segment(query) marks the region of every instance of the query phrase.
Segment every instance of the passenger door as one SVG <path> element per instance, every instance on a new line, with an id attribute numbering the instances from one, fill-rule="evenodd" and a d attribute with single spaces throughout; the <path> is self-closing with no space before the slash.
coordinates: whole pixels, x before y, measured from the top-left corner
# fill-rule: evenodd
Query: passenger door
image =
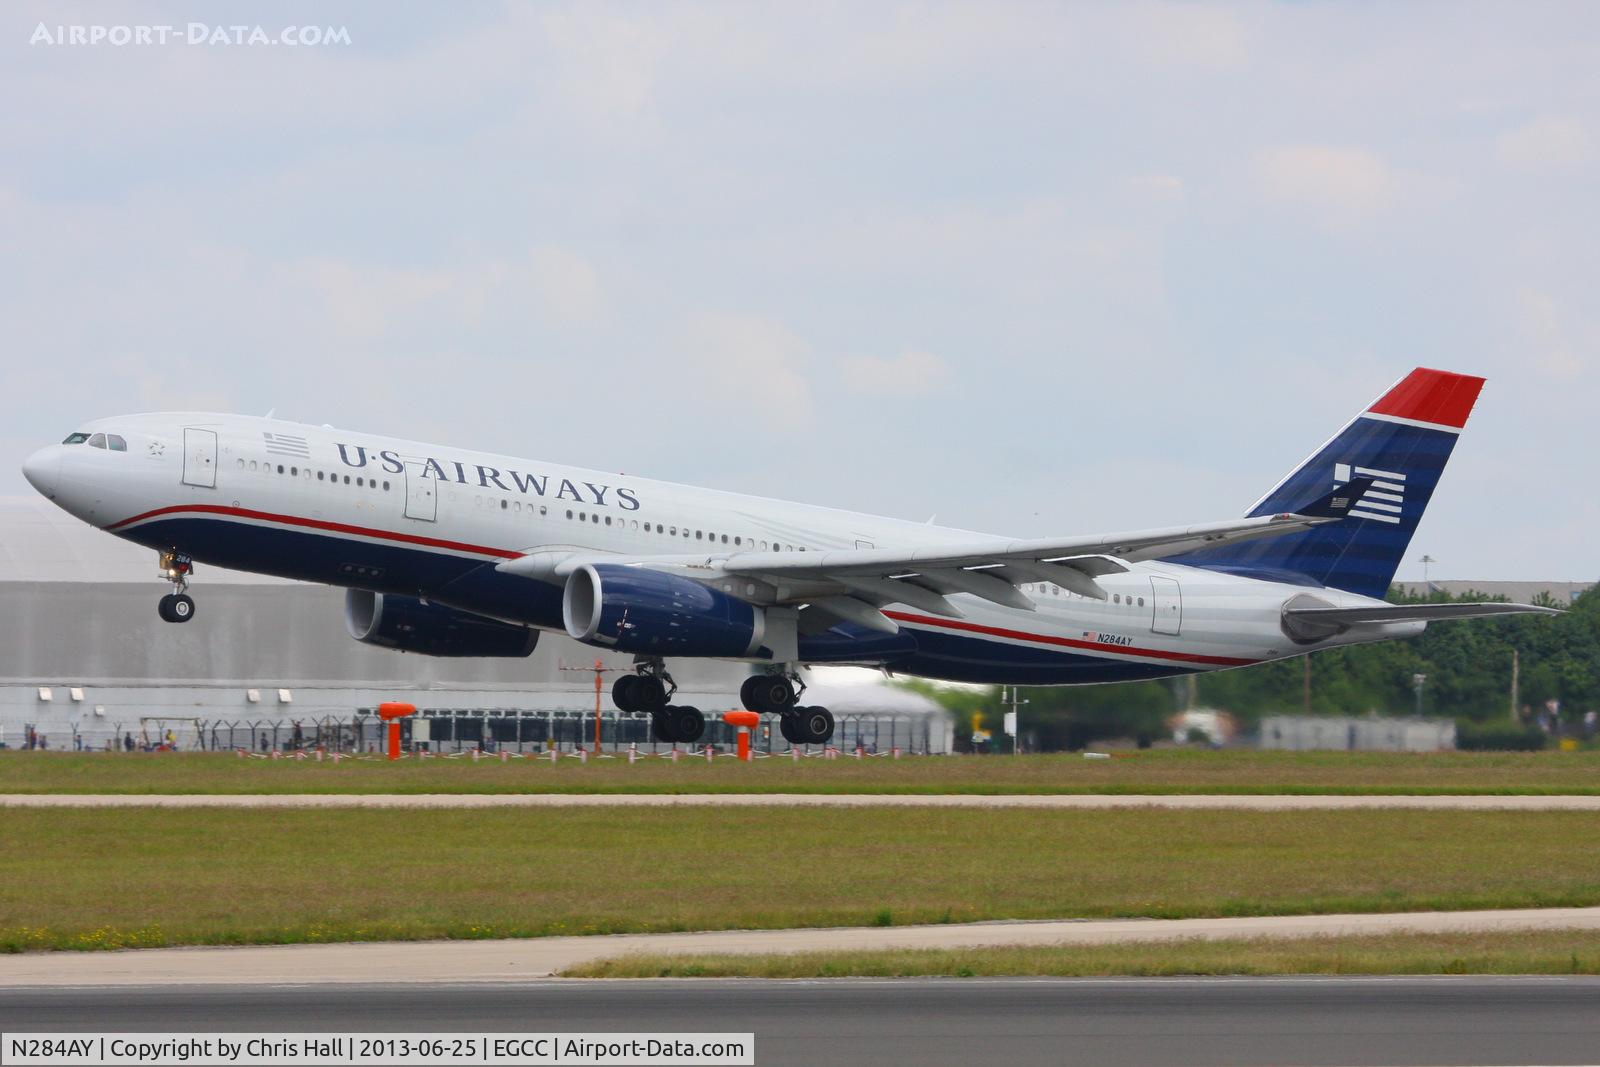
<path id="1" fill-rule="evenodd" d="M 423 521 L 436 521 L 437 509 L 436 480 L 427 476 L 427 469 L 424 464 L 411 462 L 405 464 L 405 517 Z"/>
<path id="2" fill-rule="evenodd" d="M 182 480 L 183 484 L 199 487 L 216 488 L 217 433 L 211 430 L 186 426 L 184 430 L 184 462 Z"/>
<path id="3" fill-rule="evenodd" d="M 1154 606 L 1153 611 L 1152 632 L 1171 635 L 1180 635 L 1182 612 L 1181 587 L 1178 581 L 1169 577 L 1150 576 Z"/>

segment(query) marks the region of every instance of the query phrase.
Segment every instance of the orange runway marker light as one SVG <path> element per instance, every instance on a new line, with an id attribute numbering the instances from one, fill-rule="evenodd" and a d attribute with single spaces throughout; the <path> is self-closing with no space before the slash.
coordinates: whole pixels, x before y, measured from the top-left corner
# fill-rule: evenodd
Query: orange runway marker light
<path id="1" fill-rule="evenodd" d="M 740 761 L 750 761 L 750 730 L 759 726 L 760 716 L 755 712 L 744 710 L 731 710 L 722 714 L 723 721 L 737 728 L 737 756 Z"/>
<path id="2" fill-rule="evenodd" d="M 400 759 L 401 739 L 401 725 L 399 719 L 416 713 L 414 704 L 399 702 L 386 702 L 379 705 L 378 712 L 380 719 L 387 724 L 387 759 L 396 760 Z"/>

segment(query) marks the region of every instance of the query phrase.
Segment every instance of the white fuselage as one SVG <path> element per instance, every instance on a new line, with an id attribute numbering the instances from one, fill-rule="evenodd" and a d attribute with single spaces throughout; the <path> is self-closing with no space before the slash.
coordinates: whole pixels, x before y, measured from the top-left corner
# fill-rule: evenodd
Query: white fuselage
<path id="1" fill-rule="evenodd" d="M 107 418 L 79 428 L 121 437 L 125 451 L 74 444 L 53 446 L 28 459 L 28 478 L 57 504 L 87 522 L 154 549 L 176 551 L 203 563 L 433 600 L 454 607 L 547 630 L 562 630 L 560 586 L 499 574 L 495 565 L 533 553 L 573 551 L 627 556 L 774 553 L 860 548 L 899 549 L 983 541 L 986 535 L 925 524 L 279 420 L 230 415 L 169 413 Z M 897 604 L 884 610 L 913 642 L 856 656 L 833 649 L 800 660 L 875 663 L 903 673 L 971 681 L 1050 684 L 1120 680 L 1247 665 L 1339 644 L 1406 636 L 1421 631 L 1421 623 L 1395 623 L 1311 644 L 1296 644 L 1283 631 L 1279 613 L 1287 600 L 1310 592 L 1334 607 L 1372 604 L 1367 598 L 1336 590 L 1253 579 L 1151 560 L 1097 579 L 1108 599 L 1090 599 L 1043 582 L 1021 586 L 1038 610 L 1008 608 L 967 594 L 952 596 L 964 617 L 943 618 Z"/>

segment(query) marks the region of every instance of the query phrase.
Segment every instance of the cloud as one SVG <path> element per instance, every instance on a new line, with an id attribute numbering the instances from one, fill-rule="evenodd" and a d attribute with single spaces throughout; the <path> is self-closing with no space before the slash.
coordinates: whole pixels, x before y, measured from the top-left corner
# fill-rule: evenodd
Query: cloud
<path id="1" fill-rule="evenodd" d="M 893 359 L 867 356 L 848 357 L 840 361 L 840 374 L 848 387 L 864 392 L 892 391 L 907 392 L 928 392 L 941 388 L 949 379 L 949 369 L 938 356 L 920 349 L 907 349 Z"/>
<path id="2" fill-rule="evenodd" d="M 687 328 L 683 345 L 691 375 L 690 387 L 718 402 L 736 406 L 740 423 L 788 429 L 800 429 L 812 423 L 811 385 L 803 370 L 809 346 L 783 324 L 757 316 L 707 312 L 692 319 Z"/>
<path id="3" fill-rule="evenodd" d="M 1590 361 L 1590 353 L 1600 340 L 1600 332 L 1574 323 L 1555 298 L 1541 290 L 1528 285 L 1517 289 L 1515 300 L 1519 325 L 1532 350 L 1532 354 L 1538 366 L 1553 377 L 1570 379 L 1582 376 Z"/>
<path id="4" fill-rule="evenodd" d="M 1496 159 L 1509 169 L 1538 174 L 1562 174 L 1582 169 L 1596 157 L 1596 142 L 1583 123 L 1575 118 L 1541 116 L 1513 130 L 1506 131 L 1496 138 L 1494 148 Z"/>
<path id="5" fill-rule="evenodd" d="M 531 299 L 548 323 L 570 326 L 593 322 L 600 314 L 604 296 L 598 270 L 581 255 L 554 245 L 534 246 L 526 259 L 493 258 L 429 269 L 366 266 L 339 259 L 321 258 L 302 261 L 290 268 L 288 282 L 309 286 L 321 299 L 330 324 L 341 337 L 356 342 L 412 332 L 421 321 L 436 327 L 478 329 L 525 320 Z"/>
<path id="6" fill-rule="evenodd" d="M 1183 3 L 1162 3 L 1135 9 L 1134 22 L 1136 27 L 1135 48 L 1148 62 L 1162 66 L 1226 69 L 1239 66 L 1249 58 L 1245 28 L 1236 13 L 1222 8 Z"/>
<path id="7" fill-rule="evenodd" d="M 1180 177 L 1168 174 L 1146 174 L 1135 176 L 1129 179 L 1129 186 L 1136 193 L 1158 202 L 1181 202 L 1186 194 L 1184 182 Z"/>
<path id="8" fill-rule="evenodd" d="M 1310 212 L 1320 224 L 1339 229 L 1367 219 L 1386 205 L 1394 190 L 1394 176 L 1387 162 L 1376 153 L 1364 148 L 1306 144 L 1264 149 L 1255 154 L 1252 165 L 1258 185 L 1268 198 Z"/>
<path id="9" fill-rule="evenodd" d="M 592 322 L 600 316 L 603 300 L 600 276 L 596 267 L 586 259 L 566 249 L 550 245 L 542 245 L 533 249 L 531 256 L 530 280 L 548 314 L 555 318 L 571 323 Z"/>

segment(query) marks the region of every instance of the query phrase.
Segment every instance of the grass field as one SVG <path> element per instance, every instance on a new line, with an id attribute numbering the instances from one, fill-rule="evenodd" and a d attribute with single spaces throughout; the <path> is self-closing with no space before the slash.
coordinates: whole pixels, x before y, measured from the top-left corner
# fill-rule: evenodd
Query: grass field
<path id="1" fill-rule="evenodd" d="M 1146 944 L 765 955 L 721 955 L 666 957 L 639 955 L 595 962 L 563 972 L 566 977 L 611 978 L 710 977 L 800 978 L 945 976 L 956 977 L 1015 976 L 1091 977 L 1098 976 L 1449 974 L 1600 974 L 1600 932 L 1584 930 L 1478 934 L 1400 934 L 1365 937 L 1158 942 Z"/>
<path id="2" fill-rule="evenodd" d="M 1287 914 L 1600 904 L 1600 817 L 1582 812 L 1274 812 L 729 809 L 383 810 L 136 810 L 9 810 L 0 825 L 0 950 L 433 938 L 473 938 L 696 929 L 874 925 L 1010 918 Z"/>
<path id="3" fill-rule="evenodd" d="M 784 757 L 753 762 L 649 759 L 630 766 L 625 760 L 577 761 L 432 759 L 389 762 L 240 759 L 231 754 L 100 754 L 0 751 L 0 793 L 344 793 L 603 792 L 996 793 L 1600 794 L 1600 751 L 1515 753 L 1391 753 L 1215 751 L 1172 749 L 1119 753 L 1112 759 L 1086 760 L 1076 755 L 840 759 L 794 762 Z"/>

